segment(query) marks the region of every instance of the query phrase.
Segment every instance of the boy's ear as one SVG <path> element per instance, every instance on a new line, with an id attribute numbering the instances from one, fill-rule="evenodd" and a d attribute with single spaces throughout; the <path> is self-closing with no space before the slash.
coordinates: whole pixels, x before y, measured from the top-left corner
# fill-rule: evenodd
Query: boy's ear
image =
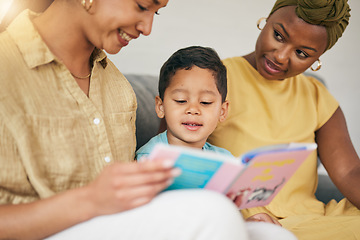
<path id="1" fill-rule="evenodd" d="M 226 101 L 222 103 L 220 116 L 219 118 L 219 122 L 221 122 L 225 121 L 226 118 L 228 114 L 229 103 L 226 99 Z"/>
<path id="2" fill-rule="evenodd" d="M 163 103 L 160 97 L 158 96 L 156 96 L 155 99 L 155 109 L 158 117 L 160 118 L 164 118 L 165 114 L 164 113 L 164 108 Z"/>

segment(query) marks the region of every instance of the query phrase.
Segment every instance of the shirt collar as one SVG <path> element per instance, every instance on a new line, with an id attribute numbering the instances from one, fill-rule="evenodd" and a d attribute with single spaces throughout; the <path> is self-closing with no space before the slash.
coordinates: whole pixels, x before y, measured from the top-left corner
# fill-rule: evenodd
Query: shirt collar
<path id="1" fill-rule="evenodd" d="M 93 63 L 98 62 L 100 63 L 103 68 L 106 68 L 107 64 L 107 56 L 104 51 L 97 48 L 95 48 L 93 52 L 91 57 L 93 62 Z"/>
<path id="2" fill-rule="evenodd" d="M 35 67 L 49 63 L 55 60 L 55 57 L 42 39 L 40 35 L 34 26 L 31 20 L 40 14 L 38 14 L 28 10 L 24 10 L 9 26 L 7 30 L 14 41 L 18 47 L 25 61 L 29 68 L 35 68 Z M 104 69 L 107 65 L 107 58 L 106 54 L 102 50 L 95 48 L 95 49 L 92 55 L 92 62 L 100 62 L 100 63 Z"/>

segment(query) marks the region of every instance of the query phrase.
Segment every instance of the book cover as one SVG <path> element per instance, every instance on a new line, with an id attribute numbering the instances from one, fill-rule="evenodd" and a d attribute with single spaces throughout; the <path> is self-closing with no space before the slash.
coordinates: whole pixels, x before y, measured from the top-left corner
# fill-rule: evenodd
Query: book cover
<path id="1" fill-rule="evenodd" d="M 315 143 L 289 143 L 262 147 L 248 152 L 237 158 L 232 156 L 222 154 L 213 152 L 205 152 L 199 149 L 171 145 L 159 144 L 156 146 L 148 157 L 149 160 L 175 159 L 175 167 L 181 168 L 182 174 L 174 179 L 174 183 L 165 190 L 193 188 L 203 188 L 220 192 L 224 194 L 233 193 L 241 196 L 242 202 L 239 209 L 268 205 L 295 172 L 300 165 L 304 162 L 311 152 L 315 150 L 317 146 Z"/>

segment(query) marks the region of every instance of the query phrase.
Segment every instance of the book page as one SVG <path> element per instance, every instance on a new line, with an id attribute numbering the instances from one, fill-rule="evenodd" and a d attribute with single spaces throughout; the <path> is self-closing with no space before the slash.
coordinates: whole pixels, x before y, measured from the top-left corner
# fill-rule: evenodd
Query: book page
<path id="1" fill-rule="evenodd" d="M 236 194 L 242 196 L 242 203 L 239 209 L 268 205 L 271 201 L 285 185 L 294 173 L 313 150 L 299 150 L 295 151 L 274 152 L 256 156 L 250 161 L 248 166 L 241 175 L 233 184 L 228 191 Z"/>

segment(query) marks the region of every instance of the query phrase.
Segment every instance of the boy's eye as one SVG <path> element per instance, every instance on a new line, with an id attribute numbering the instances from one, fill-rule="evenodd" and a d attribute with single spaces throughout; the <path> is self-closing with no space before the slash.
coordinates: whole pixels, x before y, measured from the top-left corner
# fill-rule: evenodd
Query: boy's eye
<path id="1" fill-rule="evenodd" d="M 309 55 L 305 52 L 301 50 L 296 50 L 296 54 L 301 58 L 307 58 Z"/>
<path id="2" fill-rule="evenodd" d="M 180 104 L 186 103 L 186 100 L 173 100 L 177 103 L 181 103 Z"/>
<path id="3" fill-rule="evenodd" d="M 276 30 L 274 30 L 274 36 L 276 40 L 281 41 L 283 40 L 283 38 L 281 34 Z"/>
<path id="4" fill-rule="evenodd" d="M 213 103 L 211 102 L 210 102 L 202 101 L 201 104 L 204 105 L 209 105 Z"/>

